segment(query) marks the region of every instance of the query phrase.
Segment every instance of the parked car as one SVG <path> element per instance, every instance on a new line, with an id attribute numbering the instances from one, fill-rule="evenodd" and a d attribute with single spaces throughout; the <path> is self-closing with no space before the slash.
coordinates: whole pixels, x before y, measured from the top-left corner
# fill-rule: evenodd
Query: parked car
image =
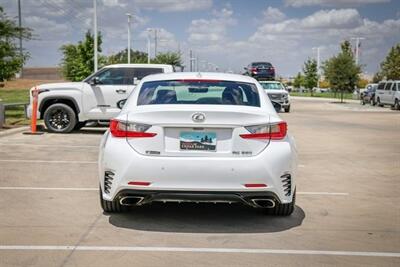
<path id="1" fill-rule="evenodd" d="M 155 64 L 118 64 L 106 66 L 88 77 L 81 82 L 72 82 L 43 84 L 38 86 L 38 118 L 43 119 L 47 129 L 51 132 L 63 133 L 67 133 L 82 127 L 89 121 L 107 121 L 119 114 L 121 101 L 127 98 L 138 82 L 144 77 L 151 74 L 160 73 L 169 73 L 174 71 L 173 65 Z M 32 113 L 33 91 L 36 88 L 31 88 L 30 99 L 30 105 L 28 108 L 28 116 Z"/>
<path id="2" fill-rule="evenodd" d="M 258 80 L 275 80 L 275 69 L 270 62 L 253 62 L 248 65 L 248 66 L 244 68 L 246 70 L 245 74 Z"/>
<path id="3" fill-rule="evenodd" d="M 375 101 L 378 106 L 390 105 L 393 109 L 400 110 L 400 80 L 389 80 L 387 81 L 381 81 L 378 85 L 375 95 Z"/>
<path id="4" fill-rule="evenodd" d="M 282 83 L 277 81 L 259 81 L 259 82 L 264 89 L 271 101 L 278 102 L 284 110 L 286 112 L 290 112 L 291 103 L 290 102 L 290 96 L 288 92 Z"/>
<path id="5" fill-rule="evenodd" d="M 103 210 L 107 212 L 118 212 L 129 206 L 139 206 L 158 201 L 163 202 L 237 202 L 278 215 L 290 215 L 295 207 L 296 183 L 296 150 L 293 138 L 287 132 L 287 124 L 278 116 L 263 89 L 257 81 L 247 76 L 222 73 L 172 73 L 148 76 L 142 80 L 128 99 L 120 114 L 110 122 L 110 129 L 104 134 L 100 145 L 99 166 L 100 200 Z"/>
<path id="6" fill-rule="evenodd" d="M 362 92 L 360 89 L 360 102 L 363 106 L 364 105 L 367 103 L 369 103 L 374 106 L 376 104 L 375 101 L 375 93 L 378 86 L 378 84 L 368 84 Z"/>

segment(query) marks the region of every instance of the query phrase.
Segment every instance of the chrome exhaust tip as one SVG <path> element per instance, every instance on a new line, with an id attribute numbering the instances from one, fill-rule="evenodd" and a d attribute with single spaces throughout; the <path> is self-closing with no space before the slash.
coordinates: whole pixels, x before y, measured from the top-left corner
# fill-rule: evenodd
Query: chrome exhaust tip
<path id="1" fill-rule="evenodd" d="M 252 201 L 254 204 L 256 206 L 260 208 L 274 208 L 275 206 L 275 201 L 271 199 L 252 199 Z"/>
<path id="2" fill-rule="evenodd" d="M 144 197 L 124 196 L 126 197 L 122 197 L 119 201 L 121 205 L 126 206 L 134 206 L 141 205 L 139 204 L 143 201 Z"/>

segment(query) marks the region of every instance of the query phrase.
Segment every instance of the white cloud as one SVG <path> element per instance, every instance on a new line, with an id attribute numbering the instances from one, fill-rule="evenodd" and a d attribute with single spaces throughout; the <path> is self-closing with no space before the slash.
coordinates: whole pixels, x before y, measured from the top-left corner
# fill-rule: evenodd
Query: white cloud
<path id="1" fill-rule="evenodd" d="M 316 5 L 321 6 L 335 7 L 350 6 L 359 6 L 365 4 L 389 3 L 391 0 L 285 0 L 285 5 L 295 7 L 312 6 Z"/>
<path id="2" fill-rule="evenodd" d="M 135 0 L 135 3 L 138 8 L 140 8 L 152 10 L 156 10 L 162 12 L 177 12 L 195 10 L 202 10 L 206 9 L 211 8 L 213 3 L 212 0 L 151 0 L 153 1 L 145 0 Z"/>
<path id="3" fill-rule="evenodd" d="M 278 9 L 279 8 L 274 8 L 269 6 L 265 11 L 264 9 L 263 15 L 264 19 L 262 19 L 266 22 L 278 22 L 284 20 L 286 17 L 287 16 Z"/>
<path id="4" fill-rule="evenodd" d="M 227 38 L 227 33 L 228 27 L 234 25 L 237 21 L 232 17 L 233 13 L 232 9 L 227 8 L 223 8 L 222 10 L 213 12 L 214 18 L 210 19 L 201 19 L 193 20 L 190 25 L 188 30 L 189 34 L 188 40 L 195 45 L 206 43 L 211 45 L 216 43 L 220 43 L 224 42 Z"/>

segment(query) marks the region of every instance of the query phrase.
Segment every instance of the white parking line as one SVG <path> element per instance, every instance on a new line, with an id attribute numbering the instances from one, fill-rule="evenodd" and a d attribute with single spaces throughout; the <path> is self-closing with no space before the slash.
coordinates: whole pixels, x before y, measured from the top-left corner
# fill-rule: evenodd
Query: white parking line
<path id="1" fill-rule="evenodd" d="M 97 164 L 97 161 L 58 161 L 40 160 L 33 160 L 15 159 L 0 159 L 0 162 L 9 162 L 28 163 L 40 163 L 59 164 Z"/>
<path id="2" fill-rule="evenodd" d="M 55 188 L 45 187 L 0 187 L 0 190 L 39 190 L 58 191 L 97 191 L 100 189 L 98 188 L 83 188 L 59 187 Z"/>
<path id="3" fill-rule="evenodd" d="M 62 250 L 70 251 L 74 250 L 79 251 L 110 251 L 143 252 L 182 252 L 205 253 L 238 253 L 261 254 L 284 254 L 307 255 L 320 255 L 343 256 L 357 256 L 380 257 L 400 257 L 400 253 L 392 252 L 375 252 L 353 251 L 306 250 L 297 250 L 275 249 L 246 249 L 224 248 L 217 248 L 173 247 L 152 247 L 120 246 L 44 246 L 12 245 L 10 246 L 4 245 L 0 246 L 0 250 Z"/>
<path id="4" fill-rule="evenodd" d="M 96 191 L 100 189 L 96 188 L 83 188 L 63 187 L 18 187 L 12 186 L 10 187 L 0 187 L 0 190 L 39 190 L 60 191 Z M 344 196 L 348 196 L 349 194 L 350 193 L 336 192 L 297 192 L 297 194 L 302 195 L 317 195 Z"/>
<path id="5" fill-rule="evenodd" d="M 96 145 L 67 145 L 49 144 L 36 144 L 18 143 L 1 143 L 0 141 L 0 146 L 24 146 L 43 147 L 48 147 L 67 148 L 97 148 L 100 146 Z"/>
<path id="6" fill-rule="evenodd" d="M 348 196 L 349 194 L 350 193 L 338 192 L 298 192 L 298 194 L 303 195 L 325 195 L 342 196 Z"/>

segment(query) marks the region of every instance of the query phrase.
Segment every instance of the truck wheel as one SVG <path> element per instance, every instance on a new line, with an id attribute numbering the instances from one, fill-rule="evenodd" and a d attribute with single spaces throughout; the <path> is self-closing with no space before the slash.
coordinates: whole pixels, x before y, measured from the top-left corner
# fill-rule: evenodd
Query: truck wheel
<path id="1" fill-rule="evenodd" d="M 284 111 L 287 113 L 291 112 L 290 111 L 290 104 L 288 107 L 284 108 Z"/>
<path id="2" fill-rule="evenodd" d="M 121 212 L 125 211 L 125 207 L 121 205 L 118 201 L 114 200 L 115 201 L 108 201 L 103 199 L 102 194 L 102 190 L 100 186 L 99 190 L 100 194 L 100 203 L 102 208 L 104 212 L 108 212 L 112 213 Z"/>
<path id="3" fill-rule="evenodd" d="M 398 99 L 395 99 L 394 108 L 396 110 L 400 110 L 400 106 L 399 101 Z"/>
<path id="4" fill-rule="evenodd" d="M 378 96 L 376 103 L 377 106 L 382 107 L 383 107 L 383 106 L 380 101 L 380 99 Z"/>
<path id="5" fill-rule="evenodd" d="M 60 103 L 56 103 L 49 106 L 45 111 L 43 116 L 46 127 L 50 132 L 61 133 L 67 133 L 71 132 L 74 128 L 77 122 L 76 114 L 72 108 L 65 104 Z"/>
<path id="6" fill-rule="evenodd" d="M 371 106 L 375 106 L 376 104 L 374 98 L 371 98 L 370 100 L 370 104 Z"/>
<path id="7" fill-rule="evenodd" d="M 269 209 L 265 209 L 266 214 L 268 214 L 280 216 L 288 216 L 292 214 L 295 208 L 296 193 L 296 189 L 293 194 L 293 197 L 292 202 L 283 204 L 276 202 L 276 204 L 274 208 Z"/>

